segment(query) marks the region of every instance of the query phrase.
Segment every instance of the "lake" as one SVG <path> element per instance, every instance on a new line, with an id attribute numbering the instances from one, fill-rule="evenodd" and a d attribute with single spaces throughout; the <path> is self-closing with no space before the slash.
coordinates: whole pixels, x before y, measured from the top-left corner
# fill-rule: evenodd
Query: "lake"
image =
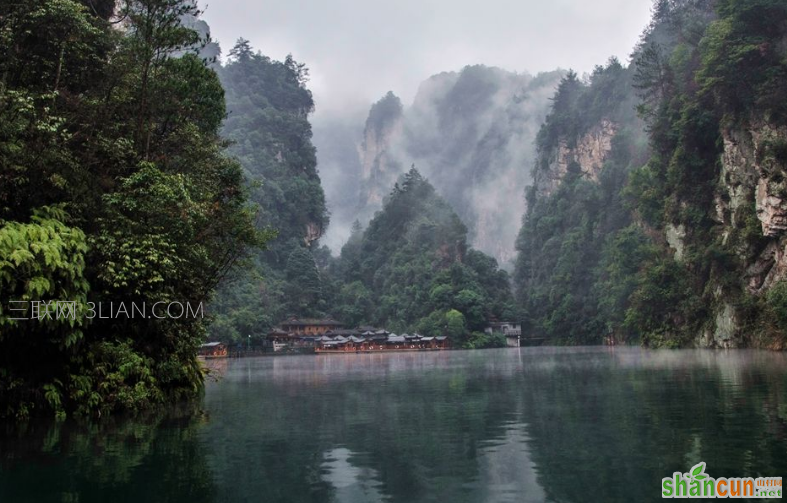
<path id="1" fill-rule="evenodd" d="M 0 431 L 0 502 L 403 502 L 623 502 L 660 500 L 661 479 L 705 460 L 710 476 L 787 476 L 787 354 L 758 351 L 650 351 L 637 348 L 543 348 L 473 351 L 266 357 L 213 361 L 220 378 L 209 382 L 199 409 L 175 407 L 165 413 L 132 420 L 114 420 L 95 425 L 36 423 L 21 431 Z"/>

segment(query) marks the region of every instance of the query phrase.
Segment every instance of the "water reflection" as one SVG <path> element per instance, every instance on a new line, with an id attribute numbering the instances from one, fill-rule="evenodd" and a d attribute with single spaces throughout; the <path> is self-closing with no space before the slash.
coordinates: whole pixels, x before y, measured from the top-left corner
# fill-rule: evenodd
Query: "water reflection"
<path id="1" fill-rule="evenodd" d="M 380 490 L 380 483 L 376 470 L 366 467 L 355 466 L 352 459 L 353 453 L 345 447 L 339 447 L 326 452 L 322 466 L 322 480 L 329 484 L 333 487 L 335 496 L 338 501 L 349 502 L 377 502 L 385 500 Z"/>
<path id="2" fill-rule="evenodd" d="M 506 427 L 502 437 L 489 441 L 484 442 L 484 447 L 479 455 L 478 501 L 510 502 L 533 503 L 545 501 L 545 493 L 538 483 L 536 467 L 530 456 L 529 446 L 530 439 L 526 431 L 526 425 L 519 423 L 512 423 Z"/>
<path id="3" fill-rule="evenodd" d="M 161 501 L 164 496 L 171 501 L 214 502 L 215 492 L 211 474 L 207 467 L 203 443 L 197 437 L 204 419 L 195 408 L 174 408 L 166 414 L 138 418 L 133 421 L 106 421 L 99 425 L 36 423 L 22 429 L 8 428 L 0 431 L 0 502 L 80 502 L 103 501 L 124 502 Z"/>
<path id="4" fill-rule="evenodd" d="M 783 354 L 748 351 L 650 351 L 622 348 L 531 348 L 468 352 L 327 355 L 225 360 L 221 378 L 208 384 L 204 404 L 205 415 L 122 423 L 113 428 L 83 429 L 68 426 L 51 433 L 0 434 L 0 501 L 107 501 L 424 502 L 659 501 L 660 478 L 702 460 L 708 462 L 708 472 L 716 476 L 781 475 L 787 467 L 787 360 Z"/>

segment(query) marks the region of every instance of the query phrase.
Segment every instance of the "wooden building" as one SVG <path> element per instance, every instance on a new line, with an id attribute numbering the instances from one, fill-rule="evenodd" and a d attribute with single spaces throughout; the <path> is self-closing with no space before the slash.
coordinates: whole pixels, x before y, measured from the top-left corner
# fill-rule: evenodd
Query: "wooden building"
<path id="1" fill-rule="evenodd" d="M 506 338 L 506 343 L 508 347 L 519 347 L 522 334 L 521 325 L 520 323 L 510 322 L 505 321 L 503 322 L 491 322 L 484 332 L 491 335 L 494 334 L 503 334 Z"/>
<path id="2" fill-rule="evenodd" d="M 374 333 L 367 331 L 361 336 L 351 335 L 347 337 L 340 335 L 333 336 L 329 333 L 317 339 L 315 346 L 315 352 L 320 353 L 363 352 L 390 351 L 417 351 L 450 349 L 450 340 L 447 336 L 426 337 L 415 334 L 411 335 L 405 334 L 401 335 Z"/>
<path id="3" fill-rule="evenodd" d="M 314 335 L 319 336 L 331 330 L 336 330 L 345 327 L 342 323 L 332 319 L 305 319 L 291 318 L 279 324 L 281 330 L 288 333 L 299 335 Z"/>
<path id="4" fill-rule="evenodd" d="M 198 356 L 206 358 L 222 358 L 228 356 L 228 350 L 227 346 L 223 343 L 219 342 L 209 342 L 201 345 L 198 351 Z"/>
<path id="5" fill-rule="evenodd" d="M 403 351 L 450 349 L 450 341 L 447 336 L 427 337 L 416 334 L 411 335 L 407 334 L 397 335 L 382 329 L 366 326 L 355 329 L 344 329 L 340 322 L 330 319 L 317 320 L 292 318 L 282 323 L 267 335 L 265 345 L 267 351 L 279 352 L 286 351 L 343 352 L 364 352 L 394 350 Z"/>

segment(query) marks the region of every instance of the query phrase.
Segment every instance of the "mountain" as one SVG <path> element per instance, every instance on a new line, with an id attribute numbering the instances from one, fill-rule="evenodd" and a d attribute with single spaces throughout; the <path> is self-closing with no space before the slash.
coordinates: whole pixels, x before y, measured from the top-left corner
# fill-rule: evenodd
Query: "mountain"
<path id="1" fill-rule="evenodd" d="M 513 317 L 513 300 L 507 272 L 498 269 L 495 259 L 471 248 L 467 240 L 467 229 L 448 203 L 438 195 L 435 188 L 412 167 L 386 198 L 382 208 L 374 217 L 364 231 L 356 224 L 354 231 L 331 270 L 334 279 L 332 313 L 350 325 L 369 324 L 386 327 L 397 332 L 415 330 L 428 335 L 453 334 L 456 343 L 473 347 L 501 343 L 480 333 L 491 319 L 508 319 Z"/>
<path id="2" fill-rule="evenodd" d="M 567 343 L 642 341 L 645 346 L 757 347 L 784 348 L 787 325 L 787 262 L 785 258 L 787 201 L 783 178 L 787 165 L 787 62 L 783 57 L 787 39 L 787 5 L 778 0 L 663 0 L 655 3 L 653 19 L 635 50 L 629 68 L 612 61 L 583 82 L 571 73 L 562 80 L 538 137 L 538 161 L 519 238 L 515 285 L 531 331 Z"/>
<path id="3" fill-rule="evenodd" d="M 231 143 L 227 151 L 241 162 L 249 185 L 250 198 L 258 212 L 258 227 L 276 235 L 268 243 L 268 248 L 252 258 L 249 270 L 232 282 L 225 282 L 211 307 L 216 322 L 211 326 L 211 335 L 219 340 L 236 341 L 250 337 L 262 337 L 269 328 L 288 315 L 304 316 L 322 314 L 322 287 L 313 252 L 328 225 L 329 217 L 319 175 L 309 116 L 314 107 L 311 93 L 307 88 L 308 70 L 289 56 L 281 63 L 254 51 L 246 40 L 240 39 L 229 54 L 230 60 L 217 70 L 224 89 L 228 113 L 221 134 Z"/>
<path id="4" fill-rule="evenodd" d="M 525 208 L 523 195 L 535 157 L 534 139 L 549 107 L 549 99 L 563 72 L 556 71 L 536 76 L 508 72 L 498 68 L 477 65 L 465 67 L 461 71 L 437 74 L 422 83 L 412 104 L 406 108 L 391 91 L 371 107 L 359 145 L 359 193 L 355 200 L 347 199 L 343 206 L 352 205 L 354 216 L 365 224 L 380 208 L 391 185 L 413 164 L 431 180 L 439 194 L 443 196 L 468 226 L 470 241 L 476 248 L 492 255 L 505 265 L 513 258 L 516 230 Z M 349 228 L 350 221 L 335 221 L 341 228 Z"/>

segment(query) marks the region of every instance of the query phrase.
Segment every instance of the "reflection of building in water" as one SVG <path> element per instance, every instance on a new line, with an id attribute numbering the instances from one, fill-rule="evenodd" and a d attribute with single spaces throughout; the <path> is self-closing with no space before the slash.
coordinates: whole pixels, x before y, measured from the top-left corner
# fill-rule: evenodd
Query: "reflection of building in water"
<path id="1" fill-rule="evenodd" d="M 352 464 L 352 452 L 344 447 L 333 449 L 324 453 L 321 474 L 321 479 L 335 488 L 335 501 L 346 502 L 385 501 L 384 495 L 380 491 L 381 484 L 378 474 L 374 469 L 366 467 L 358 467 Z"/>
<path id="2" fill-rule="evenodd" d="M 506 338 L 507 346 L 512 347 L 516 347 L 520 346 L 520 341 L 522 332 L 520 323 L 510 322 L 505 321 L 503 322 L 493 322 L 489 324 L 484 332 L 490 335 L 495 334 L 503 334 Z"/>

